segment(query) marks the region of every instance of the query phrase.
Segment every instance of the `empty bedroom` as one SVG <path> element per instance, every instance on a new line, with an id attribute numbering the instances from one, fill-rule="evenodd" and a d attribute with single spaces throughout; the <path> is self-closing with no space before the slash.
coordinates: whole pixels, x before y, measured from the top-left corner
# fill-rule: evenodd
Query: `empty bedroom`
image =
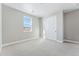
<path id="1" fill-rule="evenodd" d="M 0 55 L 3 56 L 79 56 L 79 3 L 0 3 L 0 13 L 2 20 L 1 18 L 2 22 L 2 41 L 1 39 L 2 43 L 1 42 L 0 46 L 3 46 L 0 49 L 1 50 L 1 54 Z"/>

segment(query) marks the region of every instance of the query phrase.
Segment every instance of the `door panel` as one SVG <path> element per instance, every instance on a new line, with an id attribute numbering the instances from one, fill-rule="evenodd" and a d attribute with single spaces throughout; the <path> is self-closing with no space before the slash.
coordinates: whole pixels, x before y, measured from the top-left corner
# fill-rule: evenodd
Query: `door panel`
<path id="1" fill-rule="evenodd" d="M 52 17 L 47 18 L 45 22 L 45 24 L 46 36 L 47 38 L 52 40 L 56 40 L 56 36 L 57 32 L 56 33 L 57 28 L 56 24 L 57 20 L 56 22 L 56 16 L 52 16 Z"/>

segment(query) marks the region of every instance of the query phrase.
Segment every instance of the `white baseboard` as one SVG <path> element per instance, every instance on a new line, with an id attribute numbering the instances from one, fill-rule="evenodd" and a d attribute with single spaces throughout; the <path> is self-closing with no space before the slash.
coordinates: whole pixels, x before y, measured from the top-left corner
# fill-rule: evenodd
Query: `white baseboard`
<path id="1" fill-rule="evenodd" d="M 58 42 L 59 43 L 63 43 L 63 41 L 57 40 L 52 40 Z M 47 40 L 51 40 L 53 39 L 49 39 Z"/>
<path id="2" fill-rule="evenodd" d="M 39 38 L 29 38 L 31 39 L 26 39 L 13 42 L 7 43 L 2 45 L 2 47 L 6 47 L 11 45 L 20 43 L 31 40 L 37 39 Z"/>
<path id="3" fill-rule="evenodd" d="M 58 40 L 54 40 L 60 43 L 63 43 L 63 41 Z"/>
<path id="4" fill-rule="evenodd" d="M 64 41 L 70 42 L 74 43 L 79 44 L 79 42 L 70 40 L 65 39 Z"/>

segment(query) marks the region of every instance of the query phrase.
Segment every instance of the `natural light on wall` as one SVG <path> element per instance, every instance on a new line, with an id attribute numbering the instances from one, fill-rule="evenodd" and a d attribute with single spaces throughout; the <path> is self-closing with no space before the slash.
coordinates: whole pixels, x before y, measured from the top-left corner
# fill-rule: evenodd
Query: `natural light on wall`
<path id="1" fill-rule="evenodd" d="M 24 28 L 24 32 L 31 32 L 32 30 L 32 18 L 28 16 L 24 16 L 23 19 Z"/>

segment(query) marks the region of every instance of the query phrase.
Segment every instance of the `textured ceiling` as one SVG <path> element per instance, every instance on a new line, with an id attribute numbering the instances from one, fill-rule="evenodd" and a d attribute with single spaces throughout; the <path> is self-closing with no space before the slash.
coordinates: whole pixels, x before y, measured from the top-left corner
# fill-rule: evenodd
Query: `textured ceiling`
<path id="1" fill-rule="evenodd" d="M 30 14 L 36 16 L 41 17 L 45 17 L 50 15 L 56 12 L 61 11 L 68 12 L 74 10 L 79 9 L 79 4 L 77 3 L 8 3 L 4 4 L 7 5 L 13 8 L 15 8 Z"/>

